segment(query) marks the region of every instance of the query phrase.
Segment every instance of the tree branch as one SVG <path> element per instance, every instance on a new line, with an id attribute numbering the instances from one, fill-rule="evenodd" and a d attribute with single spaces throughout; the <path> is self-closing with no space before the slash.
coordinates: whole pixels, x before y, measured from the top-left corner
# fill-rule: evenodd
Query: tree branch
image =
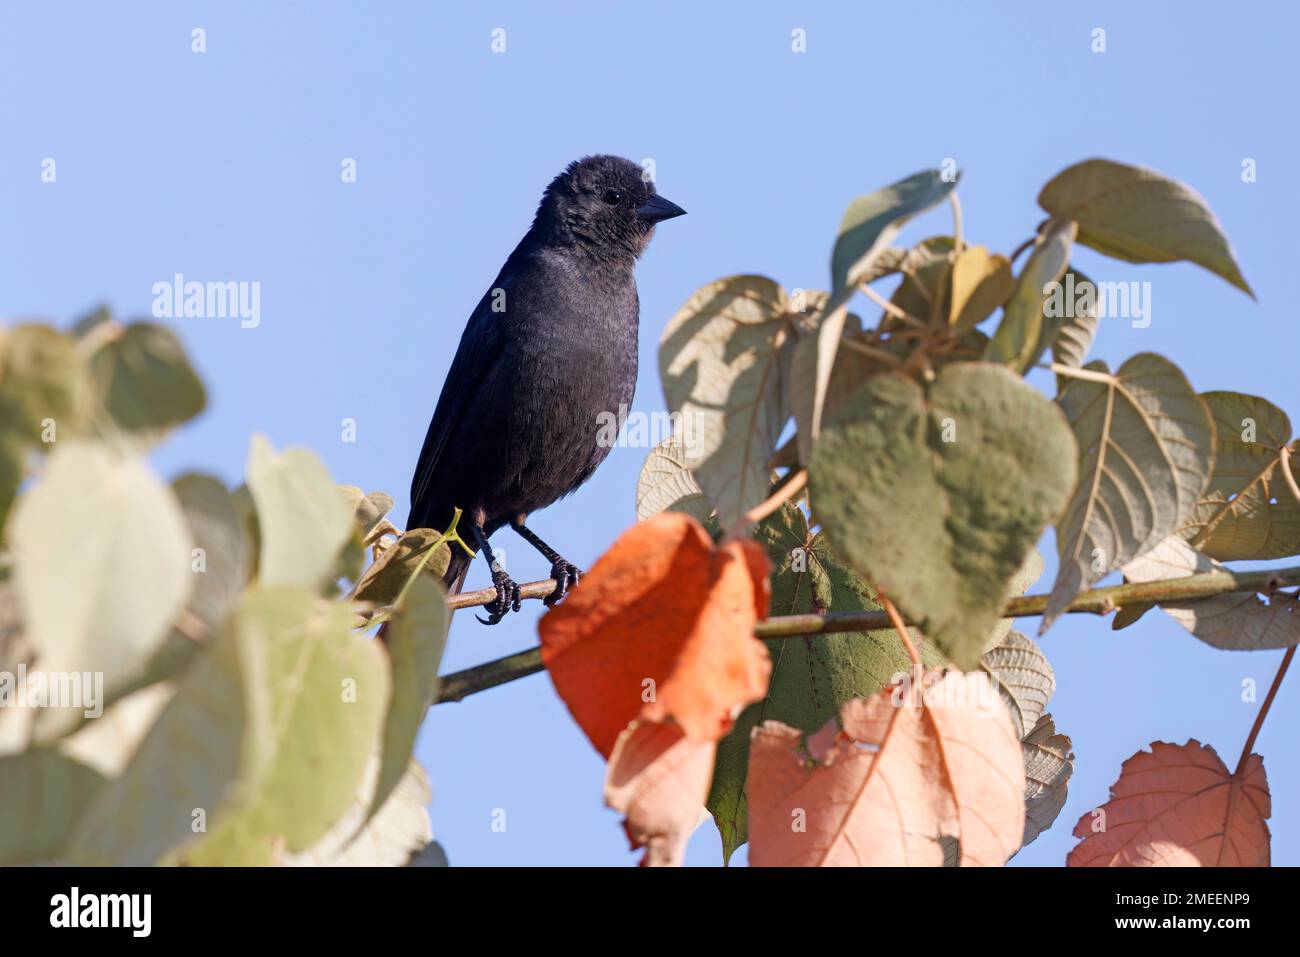
<path id="1" fill-rule="evenodd" d="M 1127 583 L 1083 592 L 1067 607 L 1067 612 L 1106 615 L 1126 604 L 1191 600 L 1236 592 L 1272 593 L 1287 587 L 1300 586 L 1300 566 L 1279 569 L 1244 572 L 1223 570 L 1174 579 L 1139 583 Z M 543 670 L 540 648 L 533 648 L 441 677 L 436 703 L 459 701 L 467 696 Z M 890 616 L 883 610 L 781 616 L 760 621 L 754 629 L 755 637 L 762 639 L 784 638 L 893 628 Z M 1001 618 L 1039 616 L 1046 610 L 1049 594 L 1015 597 L 1005 605 Z M 448 604 L 455 609 L 487 604 L 496 598 L 496 591 L 490 588 L 449 597 Z M 522 598 L 543 598 L 553 591 L 556 583 L 550 579 L 520 586 Z"/>

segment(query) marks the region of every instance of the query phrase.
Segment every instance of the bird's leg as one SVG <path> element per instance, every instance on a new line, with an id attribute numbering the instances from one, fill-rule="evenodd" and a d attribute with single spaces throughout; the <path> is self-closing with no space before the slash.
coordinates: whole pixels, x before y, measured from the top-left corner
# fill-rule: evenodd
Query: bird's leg
<path id="1" fill-rule="evenodd" d="M 476 617 L 482 623 L 492 625 L 499 623 L 510 610 L 519 611 L 521 604 L 520 586 L 502 568 L 493 553 L 482 525 L 476 522 L 471 527 L 472 536 L 476 544 L 482 551 L 491 568 L 493 584 L 497 593 L 496 600 L 483 607 L 489 614 L 489 618 Z"/>
<path id="2" fill-rule="evenodd" d="M 522 537 L 552 563 L 551 576 L 557 583 L 555 590 L 544 599 L 544 604 L 549 607 L 559 601 L 579 580 L 582 571 L 566 560 L 526 526 L 522 518 L 511 522 L 511 527 Z"/>

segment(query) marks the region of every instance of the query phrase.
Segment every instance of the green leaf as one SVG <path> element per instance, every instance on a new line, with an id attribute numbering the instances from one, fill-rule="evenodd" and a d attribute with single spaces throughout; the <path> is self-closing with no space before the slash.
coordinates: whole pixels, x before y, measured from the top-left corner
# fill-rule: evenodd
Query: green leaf
<path id="1" fill-rule="evenodd" d="M 247 467 L 249 487 L 256 505 L 261 547 L 259 574 L 263 585 L 301 584 L 318 589 L 335 567 L 337 557 L 353 532 L 352 514 L 324 466 L 311 451 L 301 448 L 291 448 L 277 456 L 264 436 L 256 435 L 252 440 Z"/>
<path id="2" fill-rule="evenodd" d="M 1194 636 L 1214 647 L 1229 650 L 1262 650 L 1287 648 L 1300 643 L 1300 612 L 1294 599 L 1284 594 L 1262 597 L 1254 593 L 1238 592 L 1182 602 L 1160 602 L 1160 607 Z M 1146 553 L 1124 566 L 1125 577 L 1132 582 L 1156 581 L 1224 571 L 1224 566 L 1197 551 L 1177 536 L 1171 536 Z"/>
<path id="3" fill-rule="evenodd" d="M 216 629 L 235 605 L 251 577 L 251 549 L 231 495 L 222 481 L 212 476 L 199 473 L 186 473 L 174 481 L 172 485 L 196 548 L 189 566 L 196 582 L 187 610 L 210 630 Z"/>
<path id="4" fill-rule="evenodd" d="M 450 560 L 450 545 L 442 539 L 442 533 L 432 529 L 415 529 L 404 532 L 396 542 L 383 551 L 379 558 L 366 569 L 357 585 L 355 599 L 379 606 L 390 605 L 396 602 L 402 591 L 420 570 L 434 578 L 441 578 L 448 568 Z"/>
<path id="5" fill-rule="evenodd" d="M 1099 307 L 1095 286 L 1088 277 L 1074 269 L 1067 269 L 1062 279 L 1062 305 L 1067 307 L 1063 315 L 1050 318 L 1049 335 L 1053 360 L 1057 364 L 1072 368 L 1081 368 L 1096 333 L 1099 320 Z M 1071 381 L 1066 375 L 1057 374 L 1058 395 Z M 1068 290 L 1075 290 L 1076 294 L 1072 299 Z"/>
<path id="6" fill-rule="evenodd" d="M 107 413 L 119 427 L 130 432 L 163 430 L 194 418 L 206 406 L 206 394 L 202 382 L 191 366 L 175 333 L 169 329 L 152 323 L 134 323 L 125 327 L 117 327 L 90 358 L 91 375 L 97 395 Z"/>
<path id="7" fill-rule="evenodd" d="M 1044 307 L 1050 296 L 1048 285 L 1059 281 L 1067 269 L 1077 230 L 1074 222 L 1066 221 L 1052 225 L 1035 248 L 1019 277 L 1014 291 L 1005 306 L 1003 317 L 986 350 L 985 358 L 991 361 L 1004 363 L 1023 374 L 1036 363 L 1050 342 L 1052 330 L 1045 328 Z"/>
<path id="8" fill-rule="evenodd" d="M 909 671 L 910 661 L 893 629 L 835 634 L 766 640 L 773 667 L 767 697 L 744 710 L 730 733 L 719 742 L 712 785 L 707 805 L 721 834 L 725 861 L 747 838 L 746 784 L 751 730 L 765 720 L 777 720 L 811 733 L 824 725 L 849 698 L 874 694 L 899 673 Z M 879 607 L 853 571 L 837 556 L 824 535 L 810 531 L 802 511 L 789 503 L 757 526 L 754 537 L 766 548 L 773 565 L 770 615 L 779 616 L 826 611 L 874 610 Z M 926 664 L 941 665 L 942 657 L 927 643 L 920 647 Z"/>
<path id="9" fill-rule="evenodd" d="M 1203 198 L 1189 187 L 1151 170 L 1094 158 L 1063 170 L 1044 187 L 1037 200 L 1042 208 L 1057 219 L 1077 221 L 1079 225 L 1079 242 L 1114 258 L 1129 262 L 1166 262 L 1185 260 L 1201 265 L 1253 297 L 1253 293 L 1240 271 L 1227 237 Z"/>
<path id="10" fill-rule="evenodd" d="M 702 491 L 686 464 L 686 454 L 680 440 L 675 437 L 670 437 L 657 445 L 650 451 L 639 475 L 636 493 L 636 512 L 638 522 L 664 511 L 678 511 L 692 516 L 702 523 L 706 522 L 712 513 L 712 505 Z"/>
<path id="11" fill-rule="evenodd" d="M 335 825 L 355 800 L 367 762 L 377 747 L 388 693 L 387 670 L 377 647 L 351 633 L 352 613 L 344 604 L 322 603 L 301 586 L 249 592 L 226 626 L 181 677 L 175 694 L 120 777 L 103 791 L 79 824 L 67 859 L 74 863 L 100 865 L 168 863 L 254 865 L 272 864 L 277 846 L 293 853 L 311 847 Z"/>
<path id="12" fill-rule="evenodd" d="M 384 724 L 381 763 L 376 787 L 365 821 L 371 821 L 407 771 L 419 728 L 436 693 L 437 675 L 446 639 L 450 616 L 442 586 L 429 576 L 420 575 L 413 580 L 401 598 L 386 631 L 385 643 L 390 661 L 392 689 Z"/>
<path id="13" fill-rule="evenodd" d="M 427 806 L 433 798 L 426 774 L 414 759 L 404 765 L 391 795 L 377 814 L 367 817 L 377 776 L 377 761 L 372 760 L 355 803 L 329 832 L 306 851 L 283 856 L 280 863 L 286 866 L 404 867 L 412 856 L 420 852 L 433 837 Z"/>
<path id="14" fill-rule="evenodd" d="M 1205 554 L 1220 561 L 1277 559 L 1300 553 L 1300 503 L 1282 474 L 1282 449 L 1291 449 L 1291 469 L 1300 479 L 1300 441 L 1291 442 L 1291 422 L 1282 410 L 1261 397 L 1233 392 L 1209 392 L 1201 394 L 1214 418 L 1216 435 L 1216 457 L 1210 481 L 1197 506 L 1177 532 Z"/>
<path id="15" fill-rule="evenodd" d="M 13 516 L 11 539 L 16 568 L 15 580 L 26 620 L 26 639 L 45 671 L 99 672 L 109 688 L 136 675 L 163 641 L 194 588 L 190 534 L 175 496 L 139 458 L 116 455 L 103 446 L 75 441 L 62 442 L 49 459 L 43 480 L 22 497 Z"/>
<path id="16" fill-rule="evenodd" d="M 353 515 L 359 536 L 363 539 L 372 532 L 379 523 L 394 508 L 394 501 L 387 493 L 380 491 L 372 492 L 368 494 L 356 486 L 344 485 L 339 487 L 349 505 L 353 510 Z"/>
<path id="17" fill-rule="evenodd" d="M 878 191 L 858 197 L 849 206 L 842 219 L 832 255 L 831 270 L 833 299 L 830 309 L 838 308 L 840 298 L 844 292 L 856 288 L 873 269 L 875 259 L 882 254 L 909 219 L 941 202 L 956 187 L 959 176 L 947 181 L 938 170 L 926 170 Z"/>
<path id="18" fill-rule="evenodd" d="M 57 858 L 79 817 L 89 802 L 106 783 L 106 779 L 95 770 L 52 750 L 36 749 L 17 754 L 0 755 L 0 806 L 5 810 L 0 816 L 0 866 L 44 863 Z"/>
<path id="19" fill-rule="evenodd" d="M 891 303 L 910 315 L 923 320 L 944 315 L 950 299 L 949 290 L 952 265 L 956 258 L 954 237 L 941 235 L 927 238 L 908 250 L 899 270 L 904 276 L 891 298 Z M 886 316 L 882 321 L 887 329 L 895 320 Z"/>
<path id="20" fill-rule="evenodd" d="M 861 575 L 886 593 L 907 617 L 961 668 L 973 668 L 998 617 L 1004 595 L 1045 526 L 1061 513 L 1073 483 L 1074 442 L 1061 411 L 1007 368 L 985 363 L 959 363 L 943 368 L 928 391 L 897 373 L 872 377 L 842 405 L 815 450 L 810 474 L 812 511 L 837 548 Z"/>
<path id="21" fill-rule="evenodd" d="M 1214 428 L 1208 408 L 1176 366 L 1156 354 L 1144 353 L 1130 358 L 1113 376 L 1099 363 L 1090 364 L 1085 371 L 1093 378 L 1075 378 L 1058 399 L 1072 425 L 1078 445 L 1078 483 L 1066 511 L 1057 524 L 1059 569 L 1041 625 L 1044 632 L 1084 588 L 1154 547 L 1188 519 L 1208 482 L 1214 455 Z"/>
<path id="22" fill-rule="evenodd" d="M 47 326 L 28 324 L 0 331 L 0 435 L 9 434 L 29 444 L 56 441 L 59 432 L 64 436 L 73 436 L 81 425 L 86 395 L 86 377 L 85 368 L 72 339 Z M 48 434 L 47 427 L 52 424 L 55 428 L 55 435 Z"/>
<path id="23" fill-rule="evenodd" d="M 660 343 L 660 367 L 668 408 L 680 415 L 685 464 L 716 509 L 723 528 L 730 528 L 747 510 L 765 499 L 771 478 L 766 466 L 789 414 L 784 404 L 786 355 L 793 346 L 793 326 L 785 292 L 773 281 L 758 276 L 737 276 L 714 282 L 697 291 L 669 323 Z"/>

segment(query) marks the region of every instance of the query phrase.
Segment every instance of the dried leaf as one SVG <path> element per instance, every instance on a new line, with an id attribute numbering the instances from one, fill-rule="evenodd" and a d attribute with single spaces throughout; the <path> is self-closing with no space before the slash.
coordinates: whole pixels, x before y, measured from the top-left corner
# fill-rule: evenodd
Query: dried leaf
<path id="1" fill-rule="evenodd" d="M 959 840 L 961 866 L 1002 865 L 1020 845 L 1024 830 L 1024 776 L 1021 746 L 1009 716 L 985 675 L 929 672 L 924 687 L 886 689 L 871 698 L 850 700 L 842 710 L 842 733 L 833 722 L 806 743 L 811 766 L 800 748 L 801 733 L 778 722 L 766 722 L 755 731 L 751 752 L 750 809 L 750 863 L 755 866 L 941 866 L 945 860 L 944 837 Z"/>
<path id="2" fill-rule="evenodd" d="M 1266 821 L 1271 813 L 1271 801 L 1262 757 L 1251 753 L 1237 773 L 1231 775 L 1215 751 L 1194 739 L 1182 746 L 1158 741 L 1126 761 L 1105 805 L 1082 816 L 1073 831 L 1081 840 L 1067 857 L 1068 866 L 1270 866 L 1270 836 Z"/>

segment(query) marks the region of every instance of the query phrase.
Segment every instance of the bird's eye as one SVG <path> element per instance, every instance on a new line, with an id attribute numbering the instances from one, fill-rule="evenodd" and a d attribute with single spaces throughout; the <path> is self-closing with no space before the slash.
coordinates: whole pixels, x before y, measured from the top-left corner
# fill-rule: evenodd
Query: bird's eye
<path id="1" fill-rule="evenodd" d="M 623 199 L 623 194 L 620 190 L 614 189 L 610 189 L 605 192 L 603 198 L 606 203 L 612 206 L 619 205 Z"/>

